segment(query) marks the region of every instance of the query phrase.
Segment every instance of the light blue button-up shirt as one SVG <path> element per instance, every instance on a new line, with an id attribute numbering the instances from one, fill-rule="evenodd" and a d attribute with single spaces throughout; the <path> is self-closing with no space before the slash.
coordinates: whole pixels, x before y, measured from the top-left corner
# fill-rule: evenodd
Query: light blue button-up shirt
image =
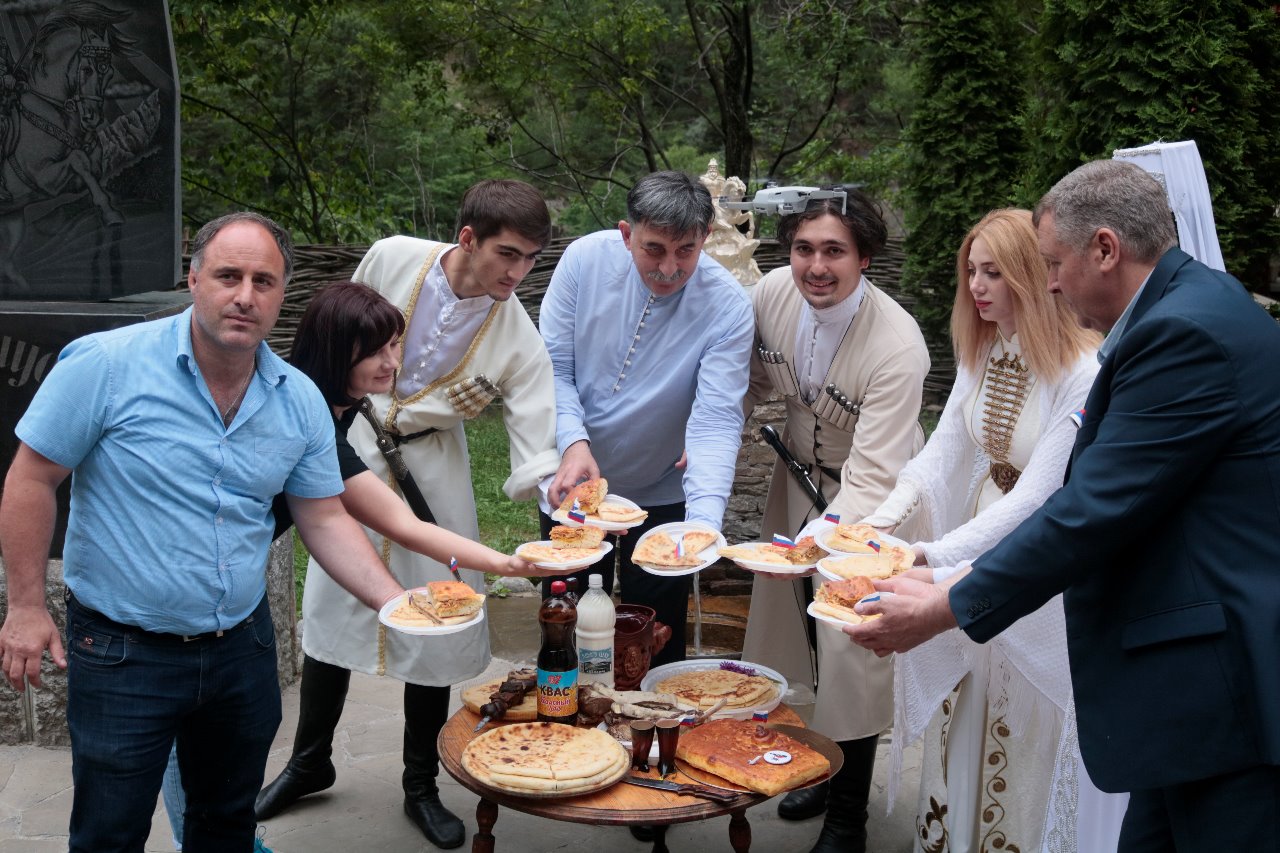
<path id="1" fill-rule="evenodd" d="M 67 345 L 16 428 L 19 439 L 56 464 L 73 469 L 71 506 L 63 558 L 65 581 L 81 602 L 117 621 L 161 633 L 194 634 L 232 627 L 249 615 L 265 593 L 265 565 L 273 529 L 270 509 L 273 496 L 282 491 L 309 499 L 341 494 L 331 413 L 313 383 L 260 344 L 255 373 L 232 424 L 226 428 L 192 354 L 190 308 L 181 315 L 84 337 Z"/>
<path id="2" fill-rule="evenodd" d="M 721 265 L 704 254 L 684 287 L 672 295 L 656 298 L 643 283 L 618 230 L 587 235 L 571 244 L 558 264 L 541 307 L 540 328 L 554 367 L 557 411 L 557 442 L 561 453 L 577 440 L 586 438 L 611 492 L 648 506 L 686 502 L 686 519 L 720 528 L 733 480 L 743 421 L 741 402 L 747 388 L 754 325 L 751 305 L 740 284 Z M 687 448 L 689 467 L 683 472 L 673 467 Z"/>
<path id="3" fill-rule="evenodd" d="M 1150 277 L 1150 272 L 1139 287 L 1114 325 L 1108 332 L 1098 350 L 1097 355 L 1098 362 L 1102 363 L 1116 347 L 1128 324 L 1137 302 L 1141 296 Z"/>

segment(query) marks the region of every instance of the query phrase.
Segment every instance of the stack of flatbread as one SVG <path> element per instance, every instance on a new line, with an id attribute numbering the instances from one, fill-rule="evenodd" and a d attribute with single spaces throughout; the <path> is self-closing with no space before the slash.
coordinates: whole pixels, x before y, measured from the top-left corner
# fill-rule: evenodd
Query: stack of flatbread
<path id="1" fill-rule="evenodd" d="M 481 735 L 470 742 L 463 751 L 461 760 L 464 769 L 483 785 L 506 792 L 539 796 L 556 794 L 567 796 L 599 790 L 621 779 L 630 766 L 630 756 L 615 739 L 599 729 L 581 729 L 558 723 L 533 722 L 505 725 Z"/>
<path id="2" fill-rule="evenodd" d="M 750 721 L 720 719 L 712 721 L 682 734 L 677 746 L 677 757 L 698 768 L 754 791 L 773 796 L 818 779 L 830 771 L 830 761 L 818 751 L 786 735 Z M 763 754 L 776 751 L 785 752 L 790 757 L 783 763 L 771 763 L 762 759 Z"/>
<path id="3" fill-rule="evenodd" d="M 760 706 L 770 702 L 778 696 L 778 684 L 763 675 L 749 675 L 725 669 L 704 669 L 683 672 L 665 679 L 655 685 L 655 691 L 674 695 L 680 700 L 702 709 L 708 709 L 724 699 L 723 710 L 727 712 Z"/>
<path id="4" fill-rule="evenodd" d="M 683 533 L 681 545 L 682 554 L 677 555 L 677 545 L 674 539 L 665 531 L 650 533 L 639 542 L 633 552 L 632 561 L 637 564 L 658 568 L 686 568 L 696 566 L 704 562 L 698 554 L 717 541 L 717 534 L 711 531 L 699 530 L 691 530 Z"/>

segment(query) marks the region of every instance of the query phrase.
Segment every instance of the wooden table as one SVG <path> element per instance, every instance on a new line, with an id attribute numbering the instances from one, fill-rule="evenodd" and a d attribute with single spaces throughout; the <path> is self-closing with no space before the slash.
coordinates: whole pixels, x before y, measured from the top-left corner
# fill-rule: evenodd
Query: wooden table
<path id="1" fill-rule="evenodd" d="M 752 834 L 744 811 L 769 799 L 763 794 L 744 793 L 727 804 L 628 784 L 621 782 L 597 793 L 561 798 L 532 798 L 498 792 L 481 785 L 461 767 L 461 752 L 476 735 L 473 731 L 480 717 L 464 707 L 447 722 L 440 733 L 438 743 L 441 763 L 447 772 L 462 785 L 480 797 L 476 813 L 477 831 L 473 838 L 472 853 L 493 853 L 496 841 L 492 833 L 500 805 L 526 813 L 552 819 L 590 825 L 643 825 L 654 827 L 653 853 L 667 853 L 665 838 L 666 826 L 730 814 L 729 830 L 731 847 L 738 853 L 748 853 Z M 770 722 L 804 725 L 796 713 L 783 703 L 770 713 Z"/>

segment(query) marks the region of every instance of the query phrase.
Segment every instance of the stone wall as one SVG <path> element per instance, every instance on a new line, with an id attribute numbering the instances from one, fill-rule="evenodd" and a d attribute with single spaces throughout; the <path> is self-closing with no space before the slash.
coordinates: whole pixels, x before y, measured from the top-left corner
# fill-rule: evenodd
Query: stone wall
<path id="1" fill-rule="evenodd" d="M 5 682 L 0 683 L 0 744 L 32 743 L 42 746 L 70 746 L 65 716 L 67 680 L 65 671 L 57 668 L 46 654 L 41 665 L 41 688 L 17 692 Z M 287 534 L 272 544 L 268 564 L 268 597 L 276 630 L 279 681 L 282 689 L 297 680 L 301 653 L 297 629 L 292 554 L 292 536 Z M 66 611 L 61 560 L 51 560 L 47 572 L 46 595 L 54 621 L 65 640 Z M 0 571 L 0 620 L 8 612 L 7 576 Z"/>

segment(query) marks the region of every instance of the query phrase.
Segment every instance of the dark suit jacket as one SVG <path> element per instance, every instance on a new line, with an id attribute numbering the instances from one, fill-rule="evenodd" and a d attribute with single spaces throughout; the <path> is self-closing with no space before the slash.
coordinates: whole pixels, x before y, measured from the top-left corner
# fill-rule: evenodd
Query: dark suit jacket
<path id="1" fill-rule="evenodd" d="M 1110 792 L 1157 788 L 1263 764 L 1280 765 L 1280 326 L 1253 302 L 1236 280 L 1172 249 L 1157 264 L 1115 349 L 1104 362 L 1089 396 L 1064 487 L 1009 536 L 974 562 L 974 571 L 952 589 L 949 602 L 961 628 L 976 641 L 987 640 L 1058 592 L 1063 593 L 1082 756 L 1096 786 Z"/>

